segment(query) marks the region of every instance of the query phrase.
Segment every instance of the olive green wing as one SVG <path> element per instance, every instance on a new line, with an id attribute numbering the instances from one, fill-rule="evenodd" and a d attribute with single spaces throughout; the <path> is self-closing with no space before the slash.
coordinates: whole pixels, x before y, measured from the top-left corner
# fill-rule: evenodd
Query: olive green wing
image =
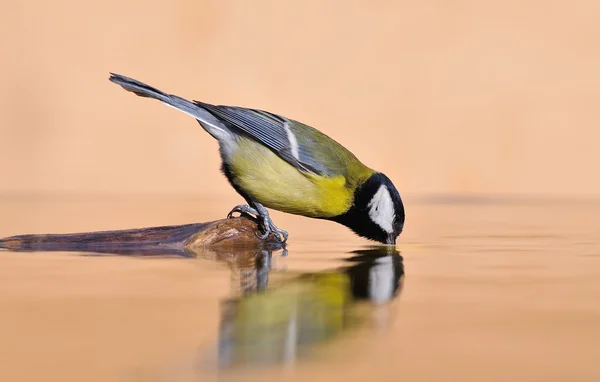
<path id="1" fill-rule="evenodd" d="M 364 177 L 366 173 L 372 173 L 372 171 L 362 164 L 352 153 L 337 142 L 319 131 L 305 124 L 266 111 L 233 106 L 213 105 L 198 101 L 193 101 L 196 105 L 208 111 L 221 121 L 231 130 L 240 134 L 248 136 L 269 148 L 286 161 L 301 171 L 322 176 L 332 177 L 343 176 L 348 180 L 352 180 L 357 177 Z"/>

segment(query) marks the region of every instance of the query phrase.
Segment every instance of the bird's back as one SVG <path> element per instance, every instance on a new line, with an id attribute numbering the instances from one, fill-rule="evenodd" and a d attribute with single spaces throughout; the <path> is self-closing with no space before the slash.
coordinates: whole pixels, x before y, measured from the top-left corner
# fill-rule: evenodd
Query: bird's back
<path id="1" fill-rule="evenodd" d="M 297 121 L 292 121 L 290 128 L 297 138 L 299 148 L 298 153 L 300 161 L 308 163 L 314 168 L 326 176 L 332 177 L 343 176 L 347 186 L 353 187 L 366 181 L 375 171 L 363 164 L 352 152 L 330 137 L 318 130 L 312 127 Z"/>

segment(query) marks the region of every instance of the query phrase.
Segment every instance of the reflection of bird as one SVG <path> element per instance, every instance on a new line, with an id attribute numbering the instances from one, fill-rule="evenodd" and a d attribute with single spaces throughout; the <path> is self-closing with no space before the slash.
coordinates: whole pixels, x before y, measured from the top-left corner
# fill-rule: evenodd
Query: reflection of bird
<path id="1" fill-rule="evenodd" d="M 198 101 L 191 102 L 177 96 L 166 93 L 136 80 L 113 73 L 109 80 L 138 95 L 156 99 L 195 118 L 208 133 L 218 140 L 222 162 L 222 171 L 236 191 L 249 203 L 235 207 L 230 213 L 243 212 L 255 214 L 261 219 L 265 239 L 271 231 L 287 240 L 287 232 L 276 227 L 271 220 L 265 207 L 288 213 L 338 222 L 350 228 L 358 235 L 387 244 L 394 244 L 403 228 L 405 217 L 403 202 L 397 190 L 388 177 L 365 166 L 349 151 L 332 139 L 315 129 L 302 123 L 266 111 L 230 106 L 217 106 Z"/>
<path id="2" fill-rule="evenodd" d="M 328 273 L 306 275 L 300 278 L 284 282 L 278 287 L 239 298 L 228 300 L 223 303 L 219 339 L 219 363 L 224 366 L 286 362 L 292 362 L 307 345 L 318 343 L 333 337 L 348 326 L 348 310 L 350 306 L 350 298 L 348 280 L 345 274 L 332 272 Z"/>
<path id="3" fill-rule="evenodd" d="M 386 303 L 395 297 L 399 293 L 404 275 L 404 269 L 403 260 L 398 251 L 386 248 L 385 251 L 379 250 L 363 250 L 353 251 L 360 255 L 346 260 L 355 263 L 344 272 L 351 278 L 351 283 L 352 293 L 355 299 L 367 299 L 374 303 Z"/>
<path id="4" fill-rule="evenodd" d="M 365 324 L 364 310 L 355 309 L 355 303 L 362 299 L 378 304 L 392 300 L 398 293 L 400 281 L 404 274 L 402 258 L 397 251 L 365 250 L 359 252 L 361 256 L 349 258 L 350 265 L 338 269 L 312 273 L 304 273 L 289 279 L 282 280 L 273 287 L 256 287 L 256 293 L 244 293 L 242 296 L 225 301 L 222 306 L 219 336 L 219 363 L 224 367 L 252 364 L 285 363 L 292 362 L 301 354 L 309 350 L 310 346 L 332 339 L 348 330 Z M 263 269 L 264 264 L 259 255 L 256 266 L 257 270 Z"/>

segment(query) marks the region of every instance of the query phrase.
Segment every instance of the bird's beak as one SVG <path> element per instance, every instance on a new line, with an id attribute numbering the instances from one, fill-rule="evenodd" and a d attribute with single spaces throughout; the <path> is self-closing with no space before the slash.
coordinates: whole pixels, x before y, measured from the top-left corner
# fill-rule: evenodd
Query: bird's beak
<path id="1" fill-rule="evenodd" d="M 386 243 L 389 244 L 395 245 L 396 243 L 396 236 L 392 234 L 389 234 L 387 238 Z"/>

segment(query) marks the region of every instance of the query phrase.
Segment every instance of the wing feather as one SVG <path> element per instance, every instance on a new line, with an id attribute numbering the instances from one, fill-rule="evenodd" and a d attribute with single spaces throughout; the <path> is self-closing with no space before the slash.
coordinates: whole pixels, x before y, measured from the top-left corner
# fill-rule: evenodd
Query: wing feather
<path id="1" fill-rule="evenodd" d="M 269 148 L 289 163 L 300 170 L 316 174 L 329 175 L 324 172 L 322 168 L 317 168 L 307 161 L 300 160 L 298 153 L 298 143 L 290 128 L 292 121 L 286 118 L 266 111 L 232 106 L 213 105 L 199 101 L 193 101 L 196 105 L 207 110 L 217 118 L 261 143 Z"/>

